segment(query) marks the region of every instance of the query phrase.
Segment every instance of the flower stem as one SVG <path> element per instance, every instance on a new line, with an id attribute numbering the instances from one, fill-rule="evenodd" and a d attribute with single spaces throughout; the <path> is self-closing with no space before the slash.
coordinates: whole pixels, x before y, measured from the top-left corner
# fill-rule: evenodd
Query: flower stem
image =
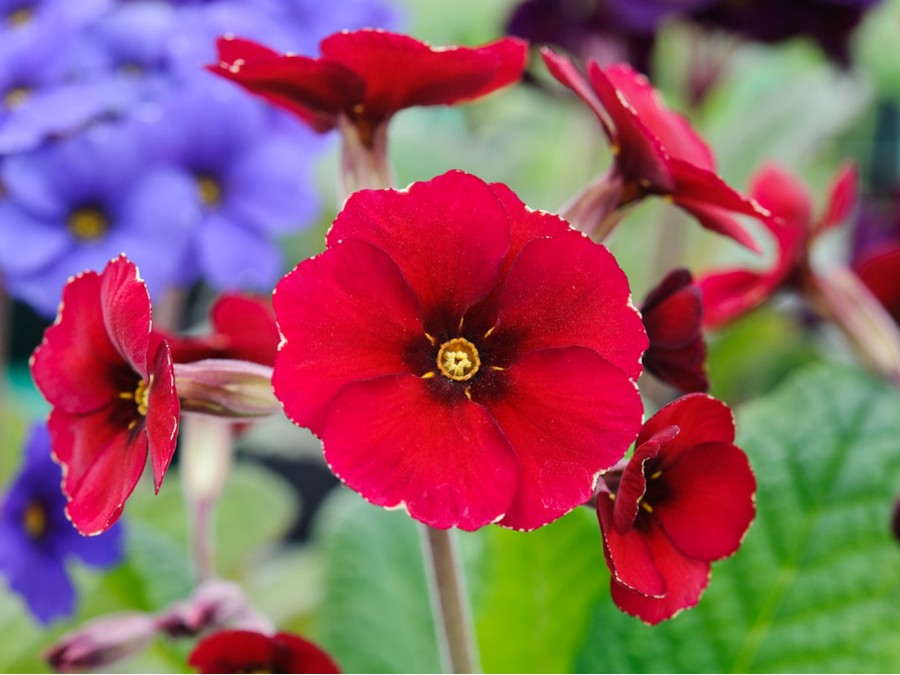
<path id="1" fill-rule="evenodd" d="M 183 452 L 181 466 L 182 485 L 189 514 L 196 575 L 199 582 L 207 581 L 215 577 L 214 553 L 215 547 L 214 524 L 215 509 L 227 478 L 233 455 L 233 431 L 228 421 L 203 415 L 189 415 L 183 415 L 182 424 Z"/>
<path id="2" fill-rule="evenodd" d="M 445 672 L 460 673 L 479 673 L 477 650 L 474 639 L 470 609 L 463 571 L 460 561 L 454 535 L 451 531 L 422 526 L 422 538 L 438 641 Z"/>

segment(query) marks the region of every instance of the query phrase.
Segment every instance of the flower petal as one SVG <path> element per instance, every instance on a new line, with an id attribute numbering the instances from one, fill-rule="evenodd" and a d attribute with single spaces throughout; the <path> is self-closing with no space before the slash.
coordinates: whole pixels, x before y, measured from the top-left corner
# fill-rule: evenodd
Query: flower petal
<path id="1" fill-rule="evenodd" d="M 656 506 L 654 514 L 671 541 L 685 556 L 710 561 L 729 556 L 737 550 L 755 514 L 753 495 L 756 487 L 755 479 L 745 454 L 737 447 L 720 443 L 708 443 L 684 452 L 677 463 L 665 469 L 663 475 L 668 493 L 667 497 Z"/>
<path id="2" fill-rule="evenodd" d="M 394 261 L 419 300 L 425 313 L 425 329 L 432 334 L 445 332 L 447 323 L 455 327 L 468 308 L 488 295 L 496 283 L 504 259 L 510 246 L 510 225 L 506 211 L 491 187 L 475 176 L 459 171 L 451 171 L 429 181 L 414 183 L 405 190 L 363 190 L 350 196 L 328 234 L 328 246 L 348 238 L 361 239 L 381 249 Z M 477 222 L 477 235 L 471 227 Z"/>
<path id="3" fill-rule="evenodd" d="M 815 234 L 826 231 L 842 223 L 849 215 L 856 205 L 858 200 L 859 181 L 858 170 L 855 164 L 849 163 L 842 166 L 832 180 L 827 208 L 816 229 Z"/>
<path id="4" fill-rule="evenodd" d="M 657 568 L 649 547 L 644 538 L 644 530 L 633 529 L 621 534 L 614 525 L 614 503 L 609 497 L 609 493 L 601 492 L 597 498 L 597 511 L 603 537 L 604 552 L 612 577 L 612 584 L 620 584 L 635 590 L 643 596 L 663 597 L 667 590 L 665 581 Z"/>
<path id="5" fill-rule="evenodd" d="M 452 104 L 478 98 L 519 80 L 527 61 L 527 43 L 517 38 L 506 37 L 481 47 L 434 47 L 404 35 L 378 30 L 363 29 L 336 33 L 324 39 L 321 44 L 321 53 L 325 58 L 342 65 L 361 76 L 365 82 L 364 115 L 375 122 L 381 121 L 402 108 L 421 105 Z"/>
<path id="6" fill-rule="evenodd" d="M 779 285 L 779 280 L 770 275 L 739 269 L 710 274 L 698 280 L 702 295 L 704 320 L 704 326 L 711 328 L 722 326 L 757 307 L 771 296 Z"/>
<path id="7" fill-rule="evenodd" d="M 469 401 L 464 395 L 446 396 L 434 390 L 445 383 L 407 375 L 381 377 L 348 385 L 334 398 L 322 431 L 325 458 L 334 473 L 372 503 L 389 508 L 404 506 L 412 517 L 430 526 L 443 529 L 455 526 L 465 530 L 474 530 L 495 521 L 505 513 L 516 488 L 516 458 L 504 436 L 486 409 Z"/>
<path id="8" fill-rule="evenodd" d="M 100 303 L 107 334 L 115 349 L 134 371 L 144 379 L 148 377 L 148 355 L 151 326 L 151 305 L 149 293 L 146 285 L 140 277 L 136 266 L 123 254 L 108 263 L 101 276 L 100 289 Z"/>
<path id="9" fill-rule="evenodd" d="M 615 142 L 615 135 L 607 118 L 609 114 L 598 98 L 594 90 L 568 57 L 557 54 L 547 47 L 542 47 L 541 55 L 551 75 L 575 93 L 587 104 L 597 117 L 608 139 L 611 144 Z"/>
<path id="10" fill-rule="evenodd" d="M 595 244 L 582 234 L 571 231 L 559 236 L 531 241 L 524 247 L 511 268 L 498 301 L 498 319 L 495 334 L 497 339 L 515 339 L 520 353 L 546 348 L 577 345 L 592 349 L 631 378 L 637 378 L 641 371 L 640 358 L 649 343 L 638 311 L 631 303 L 628 281 L 612 254 L 602 245 Z"/>
<path id="11" fill-rule="evenodd" d="M 473 389 L 474 400 L 487 406 L 515 452 L 519 467 L 515 499 L 500 524 L 514 529 L 531 530 L 548 523 L 590 499 L 599 473 L 620 460 L 640 428 L 642 405 L 636 388 L 626 375 L 590 350 L 582 347 L 531 351 L 498 375 L 503 379 L 502 395 L 490 398 Z"/>
<path id="12" fill-rule="evenodd" d="M 617 607 L 624 612 L 652 625 L 673 617 L 682 610 L 696 605 L 709 582 L 710 563 L 685 557 L 677 550 L 659 528 L 653 527 L 643 534 L 643 539 L 649 548 L 656 568 L 663 578 L 666 588 L 665 594 L 662 598 L 650 597 L 633 590 L 613 579 L 611 583 L 611 596 Z"/>
<path id="13" fill-rule="evenodd" d="M 48 423 L 52 439 L 54 458 L 64 466 L 63 488 L 70 500 L 66 508 L 67 515 L 78 530 L 85 535 L 97 534 L 110 527 L 120 516 L 127 498 L 131 494 L 143 471 L 147 456 L 147 437 L 139 427 L 130 430 L 120 427 L 111 420 L 114 410 L 104 410 L 84 415 L 72 415 L 56 409 L 51 412 Z"/>
<path id="14" fill-rule="evenodd" d="M 314 433 L 320 433 L 333 397 L 348 383 L 388 374 L 410 372 L 411 367 L 404 357 L 405 349 L 417 339 L 427 344 L 418 303 L 396 266 L 384 252 L 365 242 L 351 239 L 331 246 L 325 253 L 302 262 L 279 282 L 274 293 L 274 309 L 283 340 L 275 363 L 273 386 L 289 417 L 298 425 L 310 427 Z"/>
<path id="15" fill-rule="evenodd" d="M 712 443 L 732 445 L 735 431 L 733 415 L 729 407 L 721 401 L 702 393 L 684 395 L 662 408 L 645 423 L 636 442 L 638 446 L 658 435 L 668 427 L 678 427 L 680 431 L 673 439 L 667 442 L 659 455 L 664 469 L 678 461 L 684 453 L 697 446 Z"/>
<path id="16" fill-rule="evenodd" d="M 175 386 L 174 368 L 169 346 L 166 342 L 157 336 L 152 336 L 152 359 L 149 365 L 149 372 L 152 383 L 149 389 L 146 422 L 146 431 L 154 479 L 155 491 L 159 491 L 164 476 L 175 452 L 178 432 L 180 405 Z"/>
<path id="17" fill-rule="evenodd" d="M 74 278 L 64 287 L 58 320 L 46 330 L 43 341 L 31 358 L 31 370 L 34 381 L 46 399 L 58 409 L 73 413 L 84 413 L 101 408 L 119 395 L 111 374 L 123 368 L 122 358 L 111 342 L 103 318 L 100 302 L 101 277 L 96 272 L 86 272 Z"/>

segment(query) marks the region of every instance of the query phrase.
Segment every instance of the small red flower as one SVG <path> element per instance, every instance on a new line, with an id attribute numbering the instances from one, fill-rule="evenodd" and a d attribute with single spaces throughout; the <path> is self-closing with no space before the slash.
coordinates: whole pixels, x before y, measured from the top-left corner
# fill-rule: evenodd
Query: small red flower
<path id="1" fill-rule="evenodd" d="M 724 558 L 736 552 L 754 516 L 755 479 L 744 452 L 734 445 L 734 422 L 728 406 L 704 394 L 689 394 L 664 407 L 645 424 L 636 441 L 636 450 L 623 470 L 604 474 L 597 500 L 597 511 L 603 536 L 605 558 L 612 574 L 611 587 L 613 601 L 623 611 L 654 625 L 697 603 L 709 580 L 710 562 Z"/>
<path id="2" fill-rule="evenodd" d="M 116 521 L 142 473 L 149 453 L 157 492 L 175 451 L 180 406 L 175 390 L 173 364 L 167 342 L 151 333 L 151 310 L 149 293 L 134 264 L 122 256 L 111 261 L 101 274 L 86 272 L 70 280 L 64 288 L 57 321 L 46 331 L 43 341 L 31 358 L 33 380 L 53 408 L 48 420 L 54 458 L 63 468 L 63 490 L 69 501 L 65 512 L 79 531 L 87 535 L 105 531 Z"/>
<path id="3" fill-rule="evenodd" d="M 270 366 L 274 365 L 277 348 L 280 337 L 270 300 L 237 293 L 227 293 L 219 296 L 209 311 L 213 334 L 201 337 L 164 335 L 170 345 L 174 362 L 187 363 L 208 359 L 237 359 Z"/>
<path id="4" fill-rule="evenodd" d="M 705 370 L 706 348 L 702 331 L 703 306 L 699 287 L 695 284 L 689 271 L 685 269 L 677 269 L 668 274 L 659 285 L 648 294 L 641 310 L 650 345 L 643 358 L 644 368 L 661 380 L 670 384 L 683 392 L 706 392 L 709 384 Z"/>
<path id="5" fill-rule="evenodd" d="M 754 240 L 736 218 L 735 214 L 764 219 L 769 215 L 758 205 L 731 188 L 715 173 L 715 160 L 709 147 L 696 133 L 684 117 L 668 109 L 648 80 L 625 64 L 618 64 L 604 69 L 595 60 L 588 63 L 589 83 L 569 59 L 544 48 L 541 53 L 552 75 L 584 100 L 598 118 L 609 141 L 614 157 L 613 175 L 620 183 L 617 204 L 622 207 L 649 195 L 665 196 L 696 218 L 703 227 L 731 238 L 754 251 L 760 250 Z"/>
<path id="6" fill-rule="evenodd" d="M 627 279 L 608 250 L 569 228 L 559 217 L 528 209 L 507 187 L 454 171 L 403 190 L 367 190 L 352 195 L 332 226 L 324 254 L 300 263 L 276 288 L 273 305 L 283 338 L 272 382 L 289 418 L 322 437 L 326 461 L 340 478 L 369 501 L 388 508 L 404 506 L 413 517 L 433 527 L 475 529 L 493 522 L 519 529 L 539 528 L 590 498 L 599 473 L 619 460 L 639 429 L 642 407 L 635 383 L 647 341 L 637 310 L 630 304 Z"/>
<path id="7" fill-rule="evenodd" d="M 713 272 L 698 280 L 703 296 L 705 326 L 716 327 L 726 324 L 760 305 L 781 288 L 788 285 L 801 286 L 809 272 L 809 251 L 812 241 L 820 234 L 841 223 L 855 204 L 857 176 L 854 165 L 846 165 L 835 177 L 829 193 L 829 202 L 825 213 L 817 220 L 813 220 L 811 198 L 807 190 L 793 175 L 776 166 L 764 166 L 754 177 L 751 190 L 753 198 L 772 213 L 773 217 L 762 221 L 775 239 L 777 247 L 775 262 L 768 270 L 735 269 Z"/>
<path id="8" fill-rule="evenodd" d="M 407 36 L 379 30 L 366 29 L 333 34 L 320 42 L 321 58 L 279 53 L 246 39 L 221 38 L 218 42 L 220 64 L 208 67 L 211 71 L 235 82 L 296 114 L 318 133 L 337 127 L 340 116 L 344 116 L 359 129 L 363 145 L 370 146 L 378 128 L 386 125 L 392 115 L 404 108 L 423 105 L 453 104 L 478 98 L 519 80 L 527 60 L 527 44 L 515 38 L 505 38 L 478 48 L 454 47 L 434 47 Z"/>
<path id="9" fill-rule="evenodd" d="M 897 324 L 900 324 L 900 242 L 883 244 L 869 252 L 855 264 L 855 271 L 862 281 L 885 308 Z"/>
<path id="10" fill-rule="evenodd" d="M 331 657 L 316 645 L 296 635 L 284 633 L 269 636 L 249 630 L 227 630 L 215 633 L 201 640 L 190 654 L 188 662 L 202 673 L 337 673 L 341 672 Z"/>

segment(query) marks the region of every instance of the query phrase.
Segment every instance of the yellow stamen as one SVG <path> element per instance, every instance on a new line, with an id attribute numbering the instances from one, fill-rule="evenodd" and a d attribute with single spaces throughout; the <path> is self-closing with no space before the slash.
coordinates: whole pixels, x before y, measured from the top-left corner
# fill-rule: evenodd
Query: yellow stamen
<path id="1" fill-rule="evenodd" d="M 26 509 L 23 516 L 23 525 L 26 532 L 32 539 L 38 539 L 44 534 L 47 528 L 47 515 L 44 506 L 38 502 L 32 502 Z"/>
<path id="2" fill-rule="evenodd" d="M 3 106 L 8 110 L 12 110 L 18 107 L 26 101 L 29 98 L 31 91 L 28 87 L 20 86 L 11 89 L 6 92 L 2 99 Z"/>
<path id="3" fill-rule="evenodd" d="M 662 474 L 662 470 L 658 470 L 648 477 L 652 480 L 654 480 L 660 478 Z"/>
<path id="4" fill-rule="evenodd" d="M 149 390 L 153 380 L 153 376 L 151 374 L 149 383 L 142 379 L 139 381 L 134 394 L 134 399 L 136 403 L 138 412 L 141 416 L 146 416 L 148 410 L 149 400 Z"/>
<path id="5" fill-rule="evenodd" d="M 68 228 L 75 238 L 81 241 L 94 241 L 100 239 L 108 231 L 109 224 L 104 214 L 98 209 L 91 207 L 78 208 L 70 214 L 68 220 Z"/>
<path id="6" fill-rule="evenodd" d="M 449 379 L 456 381 L 467 381 L 476 374 L 481 364 L 478 352 L 474 345 L 464 338 L 454 338 L 441 345 L 436 359 L 439 372 Z"/>
<path id="7" fill-rule="evenodd" d="M 429 371 L 421 376 L 422 379 L 430 379 L 434 377 L 435 377 L 436 373 L 433 371 Z"/>
<path id="8" fill-rule="evenodd" d="M 208 175 L 202 174 L 197 177 L 197 184 L 201 199 L 204 205 L 210 207 L 218 206 L 222 200 L 222 188 L 220 182 Z"/>
<path id="9" fill-rule="evenodd" d="M 647 513 L 653 513 L 654 509 L 646 502 L 641 500 L 640 505 Z"/>
<path id="10" fill-rule="evenodd" d="M 493 332 L 495 330 L 496 326 L 493 326 L 485 333 L 483 337 L 486 338 L 490 336 Z"/>
<path id="11" fill-rule="evenodd" d="M 13 10 L 10 14 L 7 15 L 6 20 L 7 24 L 11 27 L 15 27 L 24 25 L 30 22 L 33 16 L 33 11 L 25 7 Z"/>

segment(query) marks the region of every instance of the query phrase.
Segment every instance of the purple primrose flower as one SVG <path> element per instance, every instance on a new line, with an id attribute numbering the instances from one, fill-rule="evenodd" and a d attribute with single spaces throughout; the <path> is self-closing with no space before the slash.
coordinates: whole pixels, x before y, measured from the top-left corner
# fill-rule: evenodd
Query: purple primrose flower
<path id="1" fill-rule="evenodd" d="M 44 624 L 68 616 L 74 611 L 75 589 L 64 566 L 68 558 L 74 557 L 91 566 L 107 568 L 117 564 L 123 556 L 122 526 L 115 526 L 100 536 L 86 537 L 80 535 L 66 518 L 64 512 L 66 501 L 60 489 L 61 469 L 51 460 L 49 435 L 44 424 L 35 424 L 32 429 L 26 448 L 23 468 L 15 481 L 6 492 L 0 512 L 0 574 L 5 576 L 11 589 L 21 595 L 35 618 Z"/>

